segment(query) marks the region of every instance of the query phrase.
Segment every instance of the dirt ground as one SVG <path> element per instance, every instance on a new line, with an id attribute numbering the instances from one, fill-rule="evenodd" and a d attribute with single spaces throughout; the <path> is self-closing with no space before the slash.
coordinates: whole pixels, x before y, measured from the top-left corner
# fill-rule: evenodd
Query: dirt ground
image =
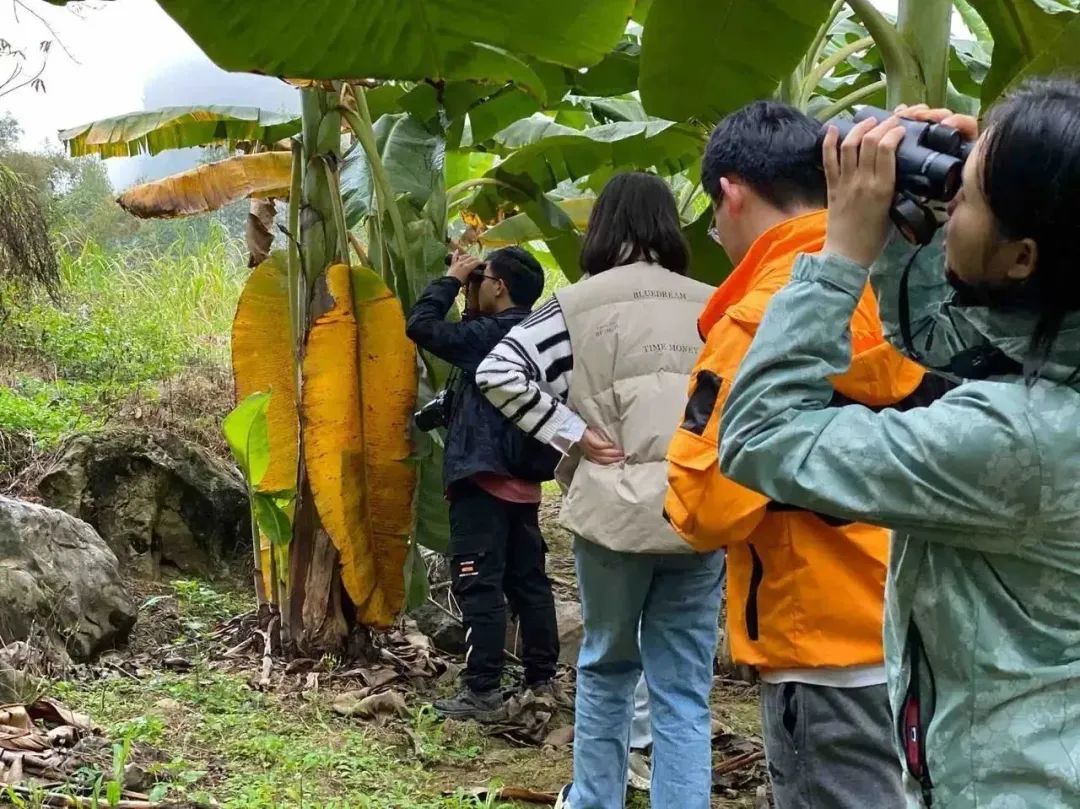
<path id="1" fill-rule="evenodd" d="M 127 750 L 117 772 L 131 769 L 142 778 L 127 786 L 170 802 L 168 806 L 285 807 L 384 809 L 472 809 L 545 805 L 495 798 L 500 786 L 552 794 L 571 777 L 571 748 L 566 737 L 547 746 L 529 745 L 509 734 L 495 735 L 475 723 L 440 722 L 429 707 L 432 699 L 453 690 L 460 661 L 448 660 L 403 630 L 376 647 L 366 665 L 330 659 L 288 662 L 264 658 L 261 639 L 236 617 L 255 607 L 243 582 L 176 581 L 142 586 L 140 620 L 129 648 L 108 656 L 97 664 L 68 671 L 49 688 L 50 695 L 91 716 L 105 738 Z M 756 687 L 718 676 L 713 695 L 713 715 L 722 725 L 714 746 L 718 768 L 734 766 L 730 773 L 719 772 L 714 809 L 749 809 L 763 805 L 755 796 L 765 774 L 759 755 Z M 554 504 L 547 503 L 543 522 L 551 553 L 550 570 L 560 597 L 576 596 L 568 536 L 554 525 Z M 572 725 L 572 714 L 564 710 L 543 726 L 544 732 Z M 649 807 L 647 794 L 631 792 L 626 806 L 638 809 Z"/>

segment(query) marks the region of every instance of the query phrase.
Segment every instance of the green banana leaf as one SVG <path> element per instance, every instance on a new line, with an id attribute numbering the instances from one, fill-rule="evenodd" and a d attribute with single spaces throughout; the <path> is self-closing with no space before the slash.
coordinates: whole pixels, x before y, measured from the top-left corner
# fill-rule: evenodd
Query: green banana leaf
<path id="1" fill-rule="evenodd" d="M 617 96 L 627 94 L 638 90 L 641 50 L 641 46 L 638 42 L 622 41 L 597 64 L 583 73 L 572 71 L 568 73 L 567 80 L 571 92 L 577 95 L 592 96 Z"/>
<path id="2" fill-rule="evenodd" d="M 227 70 L 316 79 L 369 78 L 408 80 L 477 79 L 500 85 L 511 80 L 543 97 L 545 86 L 525 60 L 531 58 L 576 68 L 598 63 L 621 38 L 635 0 L 528 0 L 479 7 L 461 0 L 310 0 L 300 3 L 269 3 L 259 0 L 157 0 L 214 62 Z"/>
<path id="3" fill-rule="evenodd" d="M 480 240 L 485 247 L 494 249 L 511 245 L 517 245 L 530 241 L 543 240 L 544 234 L 527 214 L 516 214 L 484 232 Z M 568 215 L 574 227 L 578 230 L 584 232 L 590 214 L 595 203 L 595 197 L 588 196 L 554 201 L 556 206 Z"/>
<path id="4" fill-rule="evenodd" d="M 415 117 L 431 130 L 436 132 L 445 125 L 447 132 L 448 148 L 472 147 L 490 140 L 495 134 L 521 118 L 526 118 L 540 110 L 541 105 L 536 96 L 512 84 L 493 87 L 489 84 L 470 81 L 448 82 L 438 90 L 428 83 L 419 84 L 401 99 L 401 108 Z"/>
<path id="5" fill-rule="evenodd" d="M 375 122 L 374 129 L 379 151 L 396 196 L 405 195 L 420 209 L 428 202 L 433 190 L 443 182 L 443 158 L 445 151 L 440 137 L 433 134 L 412 115 L 402 114 L 384 115 Z M 340 185 L 347 224 L 351 229 L 376 210 L 374 187 L 367 158 L 363 150 L 358 147 L 346 157 L 341 171 Z"/>
<path id="6" fill-rule="evenodd" d="M 1080 14 L 1060 3 L 1050 4 L 1045 0 L 968 0 L 986 24 L 993 37 L 993 60 L 982 86 L 981 97 L 983 109 L 988 108 L 1008 87 L 1029 76 L 1047 75 L 1080 64 Z"/>
<path id="7" fill-rule="evenodd" d="M 576 180 L 606 168 L 607 174 L 626 169 L 654 169 L 663 176 L 673 175 L 697 163 L 704 145 L 704 131 L 691 126 L 656 120 L 619 122 L 578 131 L 540 115 L 517 123 L 495 136 L 496 146 L 508 156 L 485 175 L 495 183 L 482 187 L 469 207 L 488 222 L 505 200 L 508 188 L 519 194 L 548 192 L 564 180 Z"/>
<path id="8" fill-rule="evenodd" d="M 709 123 L 755 99 L 772 96 L 783 79 L 796 67 L 828 16 L 832 0 L 753 0 L 715 0 L 709 3 L 698 0 L 667 0 L 651 4 L 644 27 L 639 85 L 642 101 L 650 114 L 671 120 L 695 119 Z"/>
<path id="9" fill-rule="evenodd" d="M 171 149 L 221 144 L 231 148 L 241 141 L 253 141 L 269 144 L 298 134 L 301 129 L 300 117 L 292 114 L 272 112 L 252 107 L 224 106 L 184 106 L 137 112 L 100 120 L 61 131 L 58 136 L 73 157 L 96 154 L 105 158 L 157 153 Z"/>

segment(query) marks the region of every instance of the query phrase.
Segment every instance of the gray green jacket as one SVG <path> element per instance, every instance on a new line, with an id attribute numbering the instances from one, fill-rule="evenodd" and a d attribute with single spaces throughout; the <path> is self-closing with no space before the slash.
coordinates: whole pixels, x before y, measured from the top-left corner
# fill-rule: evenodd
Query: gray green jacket
<path id="1" fill-rule="evenodd" d="M 868 270 L 835 256 L 801 256 L 788 286 L 774 298 L 735 380 L 722 421 L 720 467 L 726 475 L 783 503 L 894 528 L 886 601 L 885 650 L 899 746 L 903 730 L 902 705 L 917 688 L 929 777 L 908 779 L 911 806 L 1011 808 L 1080 807 L 1080 394 L 1072 373 L 1080 363 L 1080 316 L 1070 317 L 1037 381 L 1028 385 L 1018 373 L 962 383 L 926 409 L 875 412 L 860 406 L 830 408 L 830 377 L 848 368 L 851 342 L 845 328 L 867 279 Z M 952 306 L 938 242 L 920 253 L 910 272 L 910 312 L 914 345 L 926 365 L 943 366 L 962 350 L 985 342 L 1022 361 L 1033 324 L 1031 315 Z M 888 338 L 899 345 L 899 286 L 911 249 L 896 237 L 870 273 Z"/>

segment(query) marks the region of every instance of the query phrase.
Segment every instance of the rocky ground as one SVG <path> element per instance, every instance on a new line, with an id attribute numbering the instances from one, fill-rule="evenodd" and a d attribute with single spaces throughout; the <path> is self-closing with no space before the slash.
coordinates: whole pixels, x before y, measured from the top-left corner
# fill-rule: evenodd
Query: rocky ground
<path id="1" fill-rule="evenodd" d="M 454 809 L 551 804 L 553 792 L 570 777 L 573 712 L 550 700 L 514 697 L 509 721 L 493 727 L 436 720 L 429 701 L 453 690 L 460 667 L 460 635 L 434 563 L 435 597 L 439 603 L 378 638 L 362 660 L 282 660 L 267 653 L 267 639 L 258 629 L 246 574 L 247 534 L 243 488 L 234 471 L 207 454 L 164 434 L 125 432 L 69 442 L 27 497 L 40 504 L 0 498 L 0 704 L 0 787 L 0 806 L 91 806 L 370 807 L 374 809 Z M 763 775 L 753 685 L 718 675 L 714 692 L 716 807 L 759 807 Z M 556 500 L 544 505 L 543 518 L 568 663 L 581 636 L 569 539 L 555 524 Z M 508 689 L 519 672 L 513 662 L 515 636 L 509 632 Z M 573 691 L 573 669 L 567 665 L 561 674 L 569 694 Z M 628 806 L 648 807 L 647 794 L 633 793 Z"/>

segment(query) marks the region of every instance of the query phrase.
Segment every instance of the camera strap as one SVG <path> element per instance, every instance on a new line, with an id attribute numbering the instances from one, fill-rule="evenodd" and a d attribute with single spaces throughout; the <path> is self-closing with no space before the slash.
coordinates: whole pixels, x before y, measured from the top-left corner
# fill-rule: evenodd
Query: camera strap
<path id="1" fill-rule="evenodd" d="M 914 345 L 910 314 L 909 284 L 910 272 L 922 248 L 920 247 L 910 258 L 901 276 L 898 306 L 901 335 L 905 350 L 910 357 L 929 369 L 947 374 L 960 379 L 981 380 L 996 376 L 1025 375 L 1024 365 L 1011 358 L 998 348 L 987 343 L 965 349 L 952 357 L 949 363 L 943 366 L 934 366 L 926 363 Z"/>

